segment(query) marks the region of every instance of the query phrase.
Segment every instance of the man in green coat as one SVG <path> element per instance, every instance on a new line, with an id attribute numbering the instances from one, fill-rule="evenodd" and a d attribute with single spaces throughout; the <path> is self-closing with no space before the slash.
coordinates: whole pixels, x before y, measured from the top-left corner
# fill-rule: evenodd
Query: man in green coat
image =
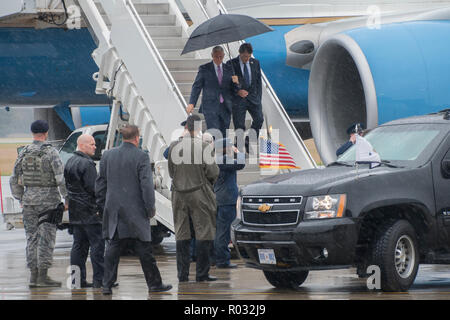
<path id="1" fill-rule="evenodd" d="M 213 281 L 218 279 L 209 275 L 210 263 L 209 257 L 215 236 L 216 214 L 216 201 L 213 186 L 219 174 L 219 169 L 215 162 L 212 145 L 204 142 L 198 137 L 201 127 L 201 118 L 197 115 L 191 115 L 187 120 L 187 127 L 189 134 L 181 137 L 170 145 L 168 160 L 169 173 L 172 180 L 172 205 L 173 209 L 176 241 L 178 278 L 180 282 L 188 282 L 190 260 L 189 249 L 191 238 L 191 230 L 189 220 L 191 219 L 195 234 L 197 255 L 196 266 L 196 281 Z"/>

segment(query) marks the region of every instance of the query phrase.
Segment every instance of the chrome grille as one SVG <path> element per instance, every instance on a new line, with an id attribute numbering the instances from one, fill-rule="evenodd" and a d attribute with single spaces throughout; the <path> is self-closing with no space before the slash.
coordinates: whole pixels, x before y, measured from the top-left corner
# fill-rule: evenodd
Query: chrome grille
<path id="1" fill-rule="evenodd" d="M 302 201 L 302 196 L 244 196 L 242 203 L 242 217 L 243 223 L 250 225 L 269 226 L 280 226 L 295 225 L 299 222 L 300 208 Z M 263 212 L 265 208 L 267 211 Z"/>

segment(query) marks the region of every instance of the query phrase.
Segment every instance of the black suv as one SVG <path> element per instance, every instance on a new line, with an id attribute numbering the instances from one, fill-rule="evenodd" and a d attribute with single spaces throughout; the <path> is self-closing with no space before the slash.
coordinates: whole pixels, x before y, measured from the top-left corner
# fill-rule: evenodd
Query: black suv
<path id="1" fill-rule="evenodd" d="M 450 264 L 450 112 L 446 110 L 439 113 L 393 121 L 375 128 L 365 136 L 381 157 L 380 165 L 374 168 L 373 163 L 355 163 L 355 146 L 351 147 L 334 162 L 322 169 L 312 169 L 274 176 L 244 187 L 238 200 L 238 216 L 232 227 L 232 237 L 234 245 L 247 266 L 262 270 L 267 280 L 275 287 L 298 287 L 306 280 L 309 270 L 318 270 L 356 267 L 359 275 L 364 278 L 368 266 L 376 264 L 380 269 L 382 291 L 406 291 L 414 281 L 420 263 L 435 264 Z"/>

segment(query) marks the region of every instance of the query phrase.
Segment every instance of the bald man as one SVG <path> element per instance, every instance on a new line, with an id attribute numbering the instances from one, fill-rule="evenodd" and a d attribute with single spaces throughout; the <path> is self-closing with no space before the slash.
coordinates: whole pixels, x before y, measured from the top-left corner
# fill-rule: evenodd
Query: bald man
<path id="1" fill-rule="evenodd" d="M 94 138 L 90 135 L 84 134 L 77 139 L 77 150 L 65 165 L 64 173 L 68 195 L 69 213 L 69 219 L 74 239 L 71 254 L 71 265 L 79 267 L 80 273 L 80 279 L 75 279 L 74 286 L 84 288 L 88 287 L 101 288 L 102 284 L 104 269 L 104 257 L 105 243 L 102 236 L 102 226 L 98 208 L 96 204 L 95 193 L 95 182 L 97 177 L 96 164 L 91 158 L 95 153 L 96 147 Z M 86 279 L 86 264 L 89 248 L 93 271 L 93 283 L 88 283 Z"/>

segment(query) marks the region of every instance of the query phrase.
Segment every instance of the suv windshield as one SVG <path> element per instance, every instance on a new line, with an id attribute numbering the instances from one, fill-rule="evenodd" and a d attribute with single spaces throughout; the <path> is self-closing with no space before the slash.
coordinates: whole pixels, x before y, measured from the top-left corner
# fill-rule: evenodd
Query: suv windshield
<path id="1" fill-rule="evenodd" d="M 77 141 L 78 137 L 83 133 L 81 132 L 76 132 L 71 135 L 64 143 L 62 147 L 59 152 L 63 163 L 64 165 L 77 149 Z M 106 135 L 106 131 L 98 131 L 93 134 L 96 146 L 96 150 L 94 156 L 91 158 L 96 161 L 99 161 L 101 157 L 101 153 L 105 146 Z"/>
<path id="2" fill-rule="evenodd" d="M 374 149 L 380 156 L 383 161 L 395 162 L 397 164 L 404 166 L 419 166 L 424 164 L 430 157 L 442 139 L 443 135 L 447 132 L 445 125 L 437 124 L 403 124 L 401 125 L 381 126 L 369 132 L 365 137 L 372 145 Z M 336 160 L 342 162 L 355 162 L 355 147 L 353 146 Z"/>
<path id="3" fill-rule="evenodd" d="M 77 132 L 73 134 L 66 140 L 59 153 L 63 164 L 67 164 L 66 163 L 71 156 L 72 158 L 73 153 L 76 150 L 77 146 L 77 141 L 78 137 L 83 133 L 81 132 Z"/>

